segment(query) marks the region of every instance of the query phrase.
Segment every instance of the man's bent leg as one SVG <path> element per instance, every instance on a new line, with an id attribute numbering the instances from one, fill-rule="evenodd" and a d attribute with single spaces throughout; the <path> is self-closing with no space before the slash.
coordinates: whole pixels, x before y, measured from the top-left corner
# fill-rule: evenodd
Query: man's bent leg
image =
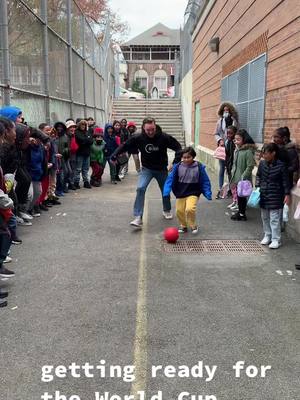
<path id="1" fill-rule="evenodd" d="M 145 194 L 147 188 L 153 177 L 153 171 L 148 169 L 144 168 L 143 167 L 138 178 L 138 182 L 136 192 L 136 197 L 134 205 L 134 216 L 138 217 L 138 216 L 142 217 L 144 208 L 144 204 Z"/>

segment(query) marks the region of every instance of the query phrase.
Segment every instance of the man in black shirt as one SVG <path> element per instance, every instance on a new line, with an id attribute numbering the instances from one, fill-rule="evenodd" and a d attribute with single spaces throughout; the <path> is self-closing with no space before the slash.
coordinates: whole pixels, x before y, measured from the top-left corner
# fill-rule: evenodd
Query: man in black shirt
<path id="1" fill-rule="evenodd" d="M 145 193 L 148 186 L 154 177 L 157 181 L 161 191 L 163 193 L 164 184 L 168 174 L 168 157 L 167 150 L 168 148 L 176 152 L 174 162 L 179 162 L 181 158 L 181 145 L 175 138 L 163 132 L 160 127 L 156 124 L 154 118 L 146 118 L 143 122 L 141 134 L 132 136 L 127 142 L 119 147 L 111 156 L 111 160 L 115 161 L 118 154 L 125 152 L 133 152 L 139 150 L 141 154 L 141 160 L 142 168 L 138 179 L 136 199 L 134 205 L 134 220 L 129 224 L 142 229 L 142 221 L 144 205 Z M 170 197 L 162 197 L 163 205 L 163 216 L 167 219 L 172 219 Z"/>

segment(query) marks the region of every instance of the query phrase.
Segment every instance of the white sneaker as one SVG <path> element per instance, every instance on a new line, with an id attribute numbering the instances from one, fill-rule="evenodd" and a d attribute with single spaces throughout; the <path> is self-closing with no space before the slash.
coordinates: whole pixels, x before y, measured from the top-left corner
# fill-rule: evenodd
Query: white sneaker
<path id="1" fill-rule="evenodd" d="M 271 239 L 270 236 L 265 235 L 261 242 L 259 243 L 262 245 L 269 245 L 271 243 Z"/>
<path id="2" fill-rule="evenodd" d="M 137 218 L 136 216 L 134 220 L 130 222 L 130 225 L 135 227 L 142 228 L 143 222 L 142 223 L 142 219 L 139 215 Z"/>
<path id="3" fill-rule="evenodd" d="M 192 227 L 192 234 L 196 235 L 197 234 L 199 230 L 198 227 L 194 227 L 193 229 Z"/>
<path id="4" fill-rule="evenodd" d="M 173 215 L 172 215 L 171 211 L 163 211 L 163 215 L 165 219 L 169 220 L 173 219 Z"/>
<path id="5" fill-rule="evenodd" d="M 24 222 L 24 221 L 21 217 L 17 216 L 16 217 L 16 222 L 19 224 L 23 224 Z"/>
<path id="6" fill-rule="evenodd" d="M 237 204 L 236 203 L 234 200 L 233 202 L 226 207 L 229 209 Z"/>
<path id="7" fill-rule="evenodd" d="M 5 260 L 4 259 L 3 263 L 10 263 L 12 260 L 12 258 L 8 256 L 7 256 Z"/>
<path id="8" fill-rule="evenodd" d="M 123 173 L 119 174 L 119 178 L 122 179 L 126 178 L 125 177 L 125 175 L 126 174 Z"/>
<path id="9" fill-rule="evenodd" d="M 21 226 L 32 226 L 32 222 L 25 220 L 21 218 L 18 218 L 20 219 L 16 222 Z"/>
<path id="10" fill-rule="evenodd" d="M 238 211 L 239 209 L 238 205 L 236 204 L 229 209 L 232 211 Z"/>
<path id="11" fill-rule="evenodd" d="M 33 218 L 32 216 L 24 212 L 19 212 L 20 217 L 25 220 L 32 220 Z"/>
<path id="12" fill-rule="evenodd" d="M 272 240 L 271 244 L 269 246 L 270 249 L 278 249 L 280 246 L 281 245 L 279 241 L 277 240 Z"/>

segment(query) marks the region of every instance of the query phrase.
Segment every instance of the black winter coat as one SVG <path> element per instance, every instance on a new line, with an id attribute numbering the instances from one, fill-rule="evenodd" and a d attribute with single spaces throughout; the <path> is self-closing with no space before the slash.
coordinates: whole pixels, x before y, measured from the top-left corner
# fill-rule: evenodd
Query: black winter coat
<path id="1" fill-rule="evenodd" d="M 170 149 L 175 151 L 175 156 L 174 163 L 178 163 L 181 159 L 181 151 L 182 149 L 180 143 L 173 137 L 163 132 L 157 124 L 155 137 L 149 138 L 144 131 L 140 134 L 132 136 L 126 143 L 117 148 L 112 155 L 112 159 L 114 160 L 118 154 L 125 152 L 133 153 L 138 149 L 141 153 L 141 163 L 143 167 L 154 170 L 160 171 L 167 170 L 168 162 L 168 155 L 167 150 Z"/>
<path id="2" fill-rule="evenodd" d="M 76 142 L 78 145 L 77 155 L 86 157 L 90 156 L 91 151 L 91 147 L 93 143 L 93 139 L 92 135 L 90 131 L 84 131 L 77 129 L 75 132 L 75 136 Z"/>
<path id="3" fill-rule="evenodd" d="M 18 152 L 16 147 L 15 144 L 4 143 L 1 147 L 0 150 L 0 155 L 1 165 L 3 172 L 4 176 L 6 174 L 14 174 L 16 171 L 19 165 L 19 161 Z"/>
<path id="4" fill-rule="evenodd" d="M 233 141 L 226 140 L 225 143 L 225 150 L 226 156 L 225 163 L 228 175 L 231 177 L 231 169 L 232 171 L 234 157 L 235 145 Z"/>
<path id="5" fill-rule="evenodd" d="M 259 165 L 256 177 L 256 187 L 260 187 L 260 207 L 264 209 L 282 209 L 284 205 L 284 197 L 290 194 L 290 187 L 289 183 L 287 167 L 283 162 L 279 160 L 275 160 L 274 162 L 270 163 L 264 160 L 262 160 Z"/>

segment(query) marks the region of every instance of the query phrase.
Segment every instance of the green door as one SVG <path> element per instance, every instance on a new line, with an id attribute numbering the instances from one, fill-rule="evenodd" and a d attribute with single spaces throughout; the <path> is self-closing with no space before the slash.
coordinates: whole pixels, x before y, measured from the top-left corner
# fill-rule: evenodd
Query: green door
<path id="1" fill-rule="evenodd" d="M 195 148 L 199 145 L 200 127 L 200 102 L 196 102 L 195 105 L 195 112 L 194 129 L 194 144 Z"/>

